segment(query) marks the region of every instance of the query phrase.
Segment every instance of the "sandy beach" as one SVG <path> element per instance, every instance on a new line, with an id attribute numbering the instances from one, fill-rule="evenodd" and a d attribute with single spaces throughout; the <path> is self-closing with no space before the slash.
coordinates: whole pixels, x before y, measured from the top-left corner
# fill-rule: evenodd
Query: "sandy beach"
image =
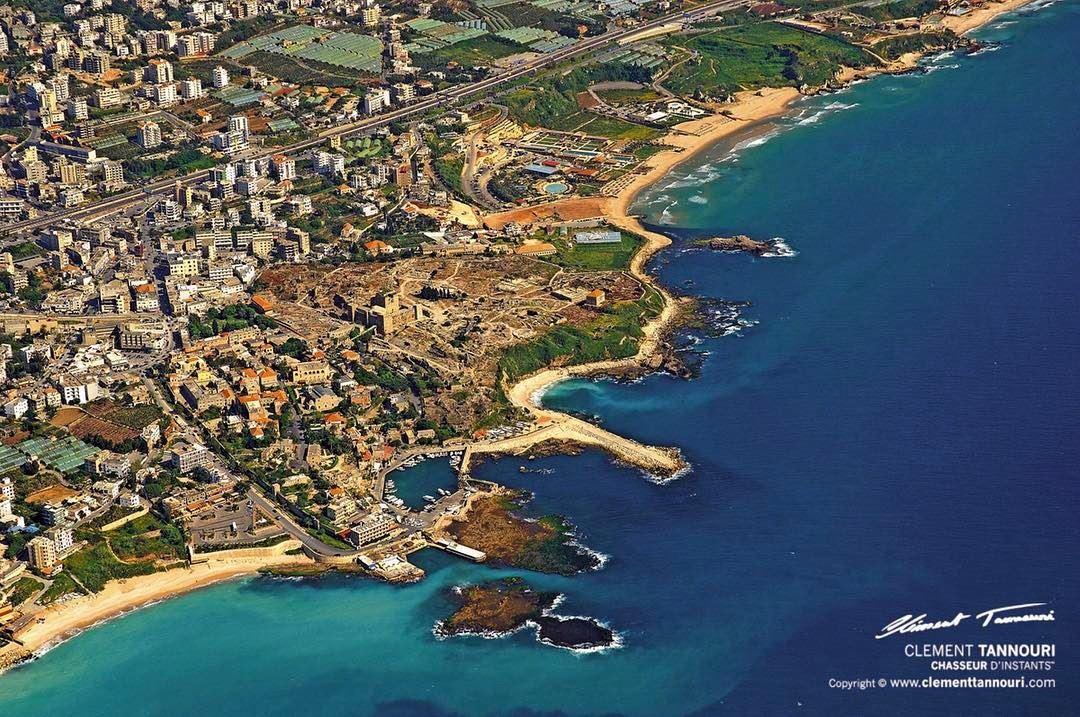
<path id="1" fill-rule="evenodd" d="M 1021 8 L 1034 0 L 989 0 L 982 5 L 961 16 L 946 15 L 942 25 L 948 29 L 959 35 L 963 35 L 985 25 L 1000 15 Z"/>
<path id="2" fill-rule="evenodd" d="M 304 561 L 303 557 L 282 554 L 257 558 L 244 558 L 232 560 L 219 560 L 108 583 L 101 592 L 48 607 L 38 612 L 30 623 L 15 634 L 23 644 L 22 648 L 12 643 L 0 649 L 0 665 L 38 651 L 52 643 L 61 640 L 95 624 L 136 608 L 236 577 L 253 574 L 263 567 L 293 564 Z"/>
<path id="3" fill-rule="evenodd" d="M 735 102 L 725 108 L 726 115 L 716 115 L 679 124 L 662 141 L 672 147 L 650 157 L 644 170 L 625 186 L 617 197 L 570 199 L 489 216 L 485 219 L 489 226 L 501 226 L 510 221 L 525 222 L 553 218 L 603 217 L 608 223 L 646 238 L 646 243 L 635 255 L 629 268 L 638 279 L 655 288 L 664 296 L 665 306 L 661 314 L 643 327 L 644 336 L 637 354 L 630 358 L 542 370 L 523 379 L 508 389 L 507 394 L 512 403 L 529 411 L 544 422 L 563 424 L 563 436 L 587 444 L 595 444 L 595 427 L 583 421 L 538 406 L 534 398 L 551 385 L 571 377 L 613 372 L 642 362 L 658 349 L 666 329 L 677 315 L 678 303 L 673 296 L 646 273 L 645 264 L 654 254 L 672 242 L 667 236 L 647 229 L 629 210 L 637 194 L 665 176 L 675 167 L 713 146 L 718 142 L 759 122 L 780 115 L 801 95 L 794 87 L 739 92 Z M 591 430 L 586 430 L 577 423 L 588 425 Z"/>
<path id="4" fill-rule="evenodd" d="M 642 362 L 659 348 L 665 331 L 678 314 L 678 301 L 644 271 L 648 259 L 671 242 L 667 236 L 647 230 L 628 210 L 639 193 L 668 174 L 674 168 L 726 138 L 764 120 L 783 114 L 800 94 L 794 87 L 741 92 L 734 103 L 724 107 L 725 116 L 713 116 L 680 124 L 662 140 L 671 147 L 651 157 L 644 168 L 614 197 L 594 197 L 563 200 L 486 216 L 483 223 L 497 229 L 509 222 L 531 223 L 550 218 L 575 219 L 601 217 L 613 225 L 645 237 L 646 243 L 631 261 L 630 272 L 663 294 L 666 303 L 660 315 L 643 327 L 644 336 L 636 356 L 626 359 L 543 370 L 521 380 L 506 391 L 511 402 L 532 412 L 540 429 L 515 439 L 523 450 L 534 443 L 554 438 L 601 446 L 615 442 L 628 455 L 639 454 L 655 460 L 653 466 L 671 474 L 685 466 L 675 450 L 643 445 L 615 435 L 582 420 L 538 406 L 537 396 L 553 384 L 572 377 L 617 371 Z M 15 635 L 24 645 L 10 644 L 0 648 L 0 669 L 90 626 L 136 608 L 229 579 L 256 573 L 260 568 L 302 563 L 303 557 L 282 555 L 220 560 L 110 583 L 99 593 L 43 609 Z M 959 34 L 966 34 L 999 16 L 1028 4 L 1031 0 L 990 1 L 962 16 L 946 16 L 941 25 Z M 837 78 L 845 83 L 859 77 L 911 68 L 920 57 L 910 54 L 887 68 L 865 72 L 845 71 Z"/>
<path id="5" fill-rule="evenodd" d="M 645 168 L 621 189 L 617 197 L 569 199 L 516 209 L 484 217 L 487 227 L 500 228 L 511 221 L 527 224 L 546 219 L 575 219 L 603 217 L 613 226 L 644 236 L 646 244 L 633 258 L 630 269 L 637 278 L 655 288 L 664 296 L 664 311 L 644 327 L 645 337 L 636 354 L 628 359 L 545 369 L 526 377 L 508 389 L 506 393 L 514 405 L 524 408 L 545 425 L 558 424 L 560 437 L 586 445 L 598 445 L 592 424 L 539 406 L 538 397 L 555 383 L 574 377 L 611 373 L 643 362 L 658 349 L 665 331 L 677 314 L 675 298 L 645 272 L 645 266 L 650 257 L 672 242 L 667 236 L 647 229 L 629 210 L 638 194 L 671 172 L 678 165 L 689 160 L 728 137 L 760 122 L 781 116 L 801 94 L 793 87 L 740 92 L 734 102 L 724 108 L 724 114 L 678 124 L 661 141 L 672 148 L 653 155 L 647 160 Z M 987 24 L 999 15 L 1021 8 L 1033 0 L 992 0 L 965 15 L 944 17 L 943 26 L 961 35 Z M 842 68 L 835 80 L 842 84 L 886 73 L 907 71 L 915 67 L 923 55 L 910 52 L 885 67 L 860 69 Z M 530 434 L 518 436 L 518 443 L 527 446 Z M 671 449 L 643 446 L 653 451 L 671 452 Z"/>
<path id="6" fill-rule="evenodd" d="M 564 438 L 594 445 L 597 437 L 572 422 L 591 424 L 540 407 L 536 399 L 551 385 L 572 377 L 609 373 L 640 363 L 656 351 L 665 331 L 677 314 L 675 298 L 643 271 L 648 258 L 672 242 L 665 235 L 648 230 L 629 210 L 639 193 L 664 177 L 674 168 L 736 133 L 763 121 L 782 115 L 801 94 L 796 88 L 786 87 L 739 92 L 734 102 L 723 108 L 724 115 L 716 115 L 679 124 L 660 141 L 672 147 L 649 158 L 644 169 L 613 198 L 596 197 L 567 199 L 486 216 L 485 224 L 498 229 L 509 222 L 528 223 L 551 219 L 577 219 L 601 217 L 614 226 L 643 236 L 647 242 L 631 262 L 630 271 L 641 280 L 660 291 L 665 299 L 665 307 L 661 314 L 643 328 L 645 337 L 636 356 L 618 361 L 608 361 L 542 370 L 523 379 L 506 391 L 510 401 L 545 422 L 562 424 Z M 973 31 L 1000 15 L 1020 8 L 1033 0 L 992 0 L 962 16 L 946 16 L 942 25 L 960 35 Z M 859 70 L 844 68 L 835 78 L 842 85 L 874 75 L 909 71 L 924 55 L 910 52 L 887 66 Z"/>

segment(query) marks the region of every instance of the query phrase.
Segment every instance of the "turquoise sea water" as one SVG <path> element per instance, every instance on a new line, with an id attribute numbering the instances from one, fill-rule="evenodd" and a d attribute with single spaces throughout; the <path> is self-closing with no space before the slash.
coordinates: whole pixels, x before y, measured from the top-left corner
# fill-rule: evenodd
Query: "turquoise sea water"
<path id="1" fill-rule="evenodd" d="M 1075 644 L 1080 387 L 1080 196 L 1080 99 L 1070 75 L 1080 37 L 1080 5 L 1061 3 L 999 23 L 982 34 L 1002 43 L 997 52 L 935 60 L 930 74 L 877 79 L 805 104 L 777 130 L 746 138 L 734 157 L 722 147 L 678 171 L 639 202 L 641 210 L 680 238 L 652 267 L 665 284 L 694 295 L 753 302 L 742 314 L 757 323 L 736 336 L 702 340 L 696 349 L 709 353 L 695 382 L 656 375 L 634 384 L 574 380 L 550 390 L 546 403 L 598 415 L 607 427 L 640 439 L 680 446 L 694 465 L 693 473 L 663 486 L 596 453 L 536 461 L 553 474 L 518 474 L 515 461 L 484 464 L 479 476 L 536 491 L 533 511 L 562 511 L 580 526 L 582 542 L 611 556 L 604 570 L 571 578 L 528 575 L 533 585 L 566 593 L 560 613 L 596 616 L 622 634 L 624 648 L 603 654 L 577 655 L 537 644 L 527 632 L 503 640 L 435 639 L 430 627 L 451 609 L 443 592 L 452 585 L 510 574 L 431 553 L 417 558 L 430 575 L 421 585 L 395 587 L 342 577 L 304 581 L 249 579 L 224 584 L 139 611 L 87 632 L 0 679 L 0 714 L 304 715 L 1069 715 L 1080 705 Z M 1058 622 L 934 633 L 933 642 L 1057 642 L 1056 688 L 1040 690 L 830 690 L 828 679 L 924 677 L 928 663 L 903 656 L 904 639 L 874 640 L 883 624 L 909 611 L 939 617 L 1036 600 L 1053 604 Z M 759 259 L 690 249 L 691 238 L 739 232 L 786 239 L 799 253 L 793 258 Z"/>

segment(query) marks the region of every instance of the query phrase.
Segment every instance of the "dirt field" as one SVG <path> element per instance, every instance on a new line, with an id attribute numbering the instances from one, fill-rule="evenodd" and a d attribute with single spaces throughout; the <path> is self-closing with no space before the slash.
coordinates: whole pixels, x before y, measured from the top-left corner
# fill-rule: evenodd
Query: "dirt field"
<path id="1" fill-rule="evenodd" d="M 548 221 L 571 221 L 604 217 L 608 214 L 607 207 L 609 199 L 594 197 L 587 198 L 574 198 L 487 215 L 484 219 L 485 226 L 499 231 L 507 224 L 513 222 L 520 224 L 533 224 Z"/>
<path id="2" fill-rule="evenodd" d="M 91 436 L 96 436 L 116 446 L 127 440 L 134 440 L 140 438 L 140 431 L 132 427 L 122 425 L 97 417 L 113 415 L 134 409 L 125 409 L 109 402 L 88 406 L 96 415 L 91 415 L 80 408 L 70 407 L 60 409 L 50 421 L 52 425 L 66 429 L 71 435 L 84 440 Z"/>
<path id="3" fill-rule="evenodd" d="M 30 504 L 45 503 L 54 503 L 79 494 L 76 491 L 57 484 L 37 491 L 28 495 L 25 501 Z"/>

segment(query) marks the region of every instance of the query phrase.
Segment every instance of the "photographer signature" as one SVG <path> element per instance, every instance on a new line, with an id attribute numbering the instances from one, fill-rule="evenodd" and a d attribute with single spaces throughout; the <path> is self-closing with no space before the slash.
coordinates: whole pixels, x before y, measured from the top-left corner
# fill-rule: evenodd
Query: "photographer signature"
<path id="1" fill-rule="evenodd" d="M 981 623 L 982 628 L 992 625 L 1026 622 L 1055 621 L 1054 611 L 1029 611 L 1033 608 L 1043 607 L 1049 603 L 1025 603 L 994 608 L 975 614 L 974 618 Z M 913 615 L 907 614 L 885 625 L 875 639 L 881 639 L 892 635 L 952 628 L 956 627 L 974 615 L 958 612 L 952 619 L 926 623 L 927 614 Z"/>

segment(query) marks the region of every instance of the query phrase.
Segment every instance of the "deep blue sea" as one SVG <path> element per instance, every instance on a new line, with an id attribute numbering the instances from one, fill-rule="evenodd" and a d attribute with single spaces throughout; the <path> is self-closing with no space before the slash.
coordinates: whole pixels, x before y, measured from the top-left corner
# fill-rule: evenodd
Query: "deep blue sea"
<path id="1" fill-rule="evenodd" d="M 1080 439 L 1080 101 L 1075 74 L 1080 35 L 1080 3 L 1063 2 L 999 22 L 980 35 L 1001 42 L 997 51 L 933 60 L 929 74 L 881 78 L 801 104 L 794 116 L 686 165 L 640 200 L 639 210 L 680 237 L 652 266 L 666 285 L 695 296 L 750 301 L 742 334 L 702 340 L 696 350 L 707 352 L 697 381 L 652 376 L 640 382 L 574 381 L 550 390 L 546 403 L 598 415 L 606 427 L 646 441 L 679 445 L 695 467 L 689 475 L 662 486 L 598 453 L 536 461 L 554 473 L 520 475 L 515 461 L 485 464 L 480 477 L 532 489 L 535 512 L 562 512 L 578 524 L 584 543 L 611 556 L 604 570 L 571 578 L 528 575 L 534 586 L 565 592 L 561 613 L 596 616 L 622 634 L 622 649 L 584 656 L 538 644 L 527 632 L 502 640 L 434 639 L 431 626 L 451 609 L 443 592 L 452 585 L 510 574 L 435 554 L 419 556 L 429 579 L 405 588 L 340 577 L 302 581 L 245 579 L 189 594 L 92 629 L 0 679 L 0 715 L 154 715 L 729 715 L 1016 715 L 1051 716 L 1080 714 L 1078 532 Z M 1052 689 L 832 689 L 828 681 L 929 676 L 929 660 L 904 657 L 905 644 L 942 643 L 1056 643 L 1052 671 L 1013 673 L 1056 678 Z M 1050 603 L 1056 622 L 978 628 L 971 618 L 955 629 L 874 640 L 884 624 L 906 613 L 928 613 L 930 621 L 1028 601 Z M 762 259 L 692 249 L 690 238 L 733 233 L 786 238 L 797 257 Z"/>

